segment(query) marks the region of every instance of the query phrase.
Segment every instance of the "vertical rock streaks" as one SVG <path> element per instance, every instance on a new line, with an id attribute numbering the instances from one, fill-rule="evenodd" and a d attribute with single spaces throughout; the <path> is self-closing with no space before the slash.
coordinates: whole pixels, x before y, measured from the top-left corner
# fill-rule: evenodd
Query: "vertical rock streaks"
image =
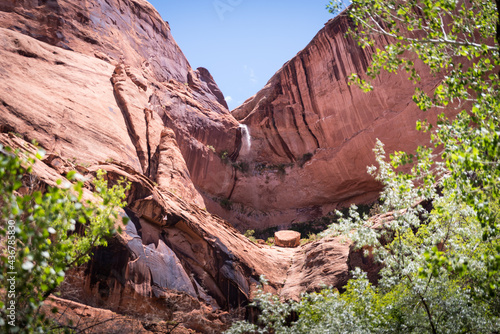
<path id="1" fill-rule="evenodd" d="M 313 91 L 312 92 L 313 87 L 313 83 L 311 82 L 307 72 L 307 66 L 304 57 L 299 57 L 302 67 L 307 85 L 307 90 L 308 96 L 307 96 L 311 106 L 310 110 L 319 116 L 321 111 L 317 108 Z M 305 112 L 306 108 L 303 105 L 304 109 L 302 115 L 305 126 L 307 130 L 314 140 L 318 149 L 320 144 L 317 138 L 310 127 L 307 121 Z"/>
<path id="2" fill-rule="evenodd" d="M 412 101 L 414 87 L 405 73 L 394 74 L 382 73 L 373 81 L 374 91 L 366 93 L 355 86 L 349 85 L 349 75 L 354 72 L 364 77 L 375 50 L 384 48 L 390 41 L 385 37 L 377 37 L 374 47 L 362 48 L 346 33 L 353 23 L 347 16 L 340 15 L 329 21 L 305 48 L 278 70 L 263 89 L 232 112 L 236 118 L 248 125 L 254 140 L 252 155 L 245 157 L 249 161 L 272 166 L 288 165 L 278 184 L 268 182 L 270 173 L 240 175 L 231 199 L 251 209 L 267 213 L 266 218 L 259 216 L 241 219 L 230 214 L 222 215 L 243 229 L 288 225 L 292 219 L 307 220 L 319 217 L 314 214 L 301 214 L 307 212 L 325 214 L 336 207 L 357 203 L 367 203 L 375 200 L 381 186 L 366 173 L 366 167 L 375 163 L 372 149 L 377 138 L 384 142 L 389 152 L 396 150 L 410 151 L 428 139 L 428 135 L 415 131 L 415 122 L 424 116 Z M 416 61 L 416 67 L 426 84 L 424 90 L 440 82 L 441 78 L 433 76 L 423 63 Z M 252 187 L 257 193 L 253 198 L 260 198 L 258 202 L 249 199 L 244 189 Z M 436 119 L 437 111 L 432 109 L 424 118 Z M 308 210 L 319 206 L 321 210 Z M 308 163 L 298 163 L 306 158 Z"/>

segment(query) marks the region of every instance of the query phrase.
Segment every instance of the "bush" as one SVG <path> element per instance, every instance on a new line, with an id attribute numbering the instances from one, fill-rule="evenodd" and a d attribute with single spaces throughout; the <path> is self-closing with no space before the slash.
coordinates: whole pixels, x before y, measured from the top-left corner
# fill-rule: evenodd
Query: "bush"
<path id="1" fill-rule="evenodd" d="M 44 300 L 61 284 L 68 269 L 89 260 L 93 248 L 107 245 L 106 238 L 115 233 L 114 223 L 117 218 L 117 207 L 124 207 L 125 192 L 131 186 L 122 179 L 118 184 L 108 189 L 108 185 L 104 178 L 105 172 L 99 171 L 96 178 L 93 182 L 96 194 L 101 198 L 94 201 L 83 201 L 83 185 L 82 178 L 74 172 L 67 173 L 67 179 L 74 183 L 58 181 L 59 187 L 48 187 L 43 193 L 39 190 L 29 189 L 23 185 L 23 176 L 32 174 L 31 164 L 33 160 L 21 160 L 11 150 L 0 147 L 0 202 L 1 206 L 0 231 L 0 261 L 2 265 L 0 272 L 0 327 L 4 333 L 44 333 L 50 330 L 51 323 L 41 311 Z M 42 158 L 40 152 L 36 158 Z"/>
<path id="2" fill-rule="evenodd" d="M 227 210 L 231 210 L 233 204 L 231 200 L 227 198 L 221 198 L 219 202 L 222 208 L 226 209 Z"/>
<path id="3" fill-rule="evenodd" d="M 244 236 L 248 238 L 251 241 L 255 243 L 257 243 L 257 240 L 254 235 L 255 234 L 255 230 L 247 230 L 244 234 Z"/>

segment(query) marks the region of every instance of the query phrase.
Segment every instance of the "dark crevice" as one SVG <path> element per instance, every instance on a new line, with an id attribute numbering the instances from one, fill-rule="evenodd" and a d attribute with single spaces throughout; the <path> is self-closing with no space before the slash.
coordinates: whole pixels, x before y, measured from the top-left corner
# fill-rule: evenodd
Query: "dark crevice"
<path id="1" fill-rule="evenodd" d="M 160 146 L 159 144 L 150 160 L 150 162 L 148 168 L 148 174 L 151 180 L 155 181 L 153 182 L 158 182 L 158 173 L 160 158 Z"/>
<path id="2" fill-rule="evenodd" d="M 272 106 L 270 106 L 270 111 L 272 123 L 272 125 L 274 129 L 284 151 L 288 158 L 293 162 L 297 159 L 296 158 L 281 135 L 280 134 L 278 129 L 275 123 L 274 111 L 272 110 Z"/>
<path id="3" fill-rule="evenodd" d="M 95 45 L 100 45 L 100 42 L 92 37 L 88 36 L 82 36 L 84 35 L 80 36 L 82 40 L 88 43 Z"/>
<path id="4" fill-rule="evenodd" d="M 15 134 L 16 133 L 15 128 L 8 124 L 0 124 L 0 133 L 11 133 Z"/>
<path id="5" fill-rule="evenodd" d="M 234 151 L 230 154 L 229 155 L 229 159 L 233 161 L 236 161 L 239 155 L 240 151 L 242 147 L 242 132 L 241 132 L 238 127 L 236 130 L 235 143 L 235 147 Z"/>
<path id="6" fill-rule="evenodd" d="M 236 187 L 237 182 L 238 180 L 237 176 L 237 172 L 236 169 L 234 169 L 234 173 L 233 184 L 232 188 L 228 196 L 228 199 L 231 199 L 232 196 Z"/>
<path id="7" fill-rule="evenodd" d="M 150 116 L 151 111 L 145 108 L 144 113 L 144 117 L 146 125 L 146 134 L 147 154 L 147 170 L 145 171 L 147 176 L 151 177 L 152 156 L 151 152 L 150 137 L 149 125 L 150 121 L 151 115 Z"/>
<path id="8" fill-rule="evenodd" d="M 111 278 L 113 278 L 120 282 L 122 285 L 126 285 L 125 270 L 130 259 L 130 254 L 127 248 L 115 238 L 112 238 L 108 243 L 108 247 L 99 247 L 95 249 L 92 258 L 85 271 L 85 276 L 90 278 L 90 287 L 93 287 L 97 284 L 99 284 L 99 292 L 101 292 L 101 298 L 106 300 L 109 296 L 109 289 L 102 289 L 107 286 L 107 281 Z"/>
<path id="9" fill-rule="evenodd" d="M 232 281 L 233 280 L 228 279 L 223 276 L 223 278 L 219 284 L 222 285 L 221 290 L 226 293 L 227 304 L 225 305 L 227 309 L 233 308 L 234 309 L 245 306 L 249 303 L 246 295 L 241 291 L 237 284 Z"/>
<path id="10" fill-rule="evenodd" d="M 113 83 L 113 78 L 111 78 L 111 82 L 113 86 L 113 92 L 117 105 L 120 109 L 124 118 L 127 127 L 127 131 L 131 140 L 135 147 L 137 156 L 139 160 L 143 173 L 147 172 L 147 167 L 148 159 L 145 154 L 141 149 L 139 144 L 140 138 L 136 132 L 133 124 L 132 124 L 130 112 L 127 107 L 125 102 L 118 89 L 117 86 L 120 82 Z"/>
<path id="11" fill-rule="evenodd" d="M 302 118 L 306 128 L 310 134 L 314 141 L 317 148 L 321 148 L 320 147 L 319 141 L 310 128 L 308 123 L 306 119 L 306 115 L 305 112 L 302 112 Z"/>
<path id="12" fill-rule="evenodd" d="M 317 115 L 319 116 L 318 109 L 316 105 L 316 102 L 313 97 L 314 96 L 312 91 L 311 90 L 312 82 L 311 84 L 310 78 L 307 71 L 307 67 L 305 63 L 304 59 L 301 54 L 300 58 L 299 56 L 301 62 L 304 73 L 306 80 L 308 91 L 309 98 L 313 109 L 312 111 Z M 315 135 L 309 125 L 306 119 L 305 110 L 302 114 L 303 120 L 306 127 L 316 144 L 317 148 L 321 147 L 320 146 L 318 138 Z"/>
<path id="13" fill-rule="evenodd" d="M 292 116 L 292 118 L 293 124 L 296 130 L 298 136 L 303 144 L 305 144 L 304 138 L 303 138 L 300 130 L 299 130 L 297 122 L 295 113 L 293 108 L 289 106 L 285 108 L 287 108 L 289 109 Z"/>
<path id="14" fill-rule="evenodd" d="M 32 52 L 20 49 L 19 49 L 15 51 L 20 55 L 25 57 L 32 58 L 36 59 L 40 57 L 36 54 Z"/>
<path id="15" fill-rule="evenodd" d="M 124 210 L 130 220 L 134 225 L 136 229 L 137 233 L 142 240 L 142 230 L 139 218 L 137 216 L 134 211 L 131 210 L 127 208 L 124 208 Z"/>
<path id="16" fill-rule="evenodd" d="M 202 283 L 209 281 L 207 285 L 211 285 L 217 289 L 206 289 L 206 292 L 213 298 L 214 298 L 219 306 L 223 307 L 228 304 L 227 298 L 220 287 L 219 277 L 214 277 L 213 273 L 209 271 L 200 263 L 189 254 L 184 251 L 177 243 L 173 243 L 166 235 L 162 235 L 162 240 L 176 255 L 185 271 L 191 278 L 191 282 L 195 281 L 203 287 L 206 288 L 207 284 Z M 208 246 L 208 254 L 214 254 L 218 253 L 210 246 Z M 217 265 L 219 261 L 225 263 L 217 257 L 214 258 L 218 269 L 221 267 Z M 219 272 L 217 271 L 215 276 L 219 276 Z M 190 230 L 197 235 L 196 231 Z M 197 289 L 196 284 L 192 285 Z"/>
<path id="17" fill-rule="evenodd" d="M 244 293 L 236 282 L 235 277 L 227 277 L 222 270 L 218 270 L 215 274 L 214 280 L 216 281 L 218 287 L 225 299 L 220 305 L 226 309 L 242 307 L 246 306 L 248 303 L 248 296 Z M 215 258 L 217 268 L 221 268 L 225 265 L 231 264 L 233 270 L 235 269 L 232 260 L 228 258 L 228 254 L 223 253 L 222 255 Z M 251 273 L 247 271 L 247 276 L 251 278 Z"/>
<path id="18" fill-rule="evenodd" d="M 77 21 L 82 24 L 88 24 L 90 22 L 90 18 L 84 14 L 80 12 L 79 11 L 76 15 L 77 17 Z"/>

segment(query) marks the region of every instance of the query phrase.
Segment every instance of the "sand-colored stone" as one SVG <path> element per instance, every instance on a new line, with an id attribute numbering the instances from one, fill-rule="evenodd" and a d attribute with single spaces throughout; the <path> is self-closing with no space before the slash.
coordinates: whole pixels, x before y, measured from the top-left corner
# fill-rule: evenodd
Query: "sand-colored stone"
<path id="1" fill-rule="evenodd" d="M 301 236 L 299 232 L 288 230 L 283 230 L 274 233 L 274 241 L 276 246 L 283 247 L 287 247 L 291 248 L 298 247 L 300 244 L 300 238 Z"/>

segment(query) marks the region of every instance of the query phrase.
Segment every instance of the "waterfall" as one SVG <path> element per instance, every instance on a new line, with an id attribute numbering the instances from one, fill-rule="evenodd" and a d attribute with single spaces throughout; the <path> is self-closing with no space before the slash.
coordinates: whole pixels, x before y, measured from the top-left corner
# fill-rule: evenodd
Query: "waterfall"
<path id="1" fill-rule="evenodd" d="M 244 139 L 246 143 L 246 149 L 249 150 L 250 150 L 251 146 L 251 139 L 250 132 L 246 124 L 240 124 L 239 126 L 242 136 Z"/>

